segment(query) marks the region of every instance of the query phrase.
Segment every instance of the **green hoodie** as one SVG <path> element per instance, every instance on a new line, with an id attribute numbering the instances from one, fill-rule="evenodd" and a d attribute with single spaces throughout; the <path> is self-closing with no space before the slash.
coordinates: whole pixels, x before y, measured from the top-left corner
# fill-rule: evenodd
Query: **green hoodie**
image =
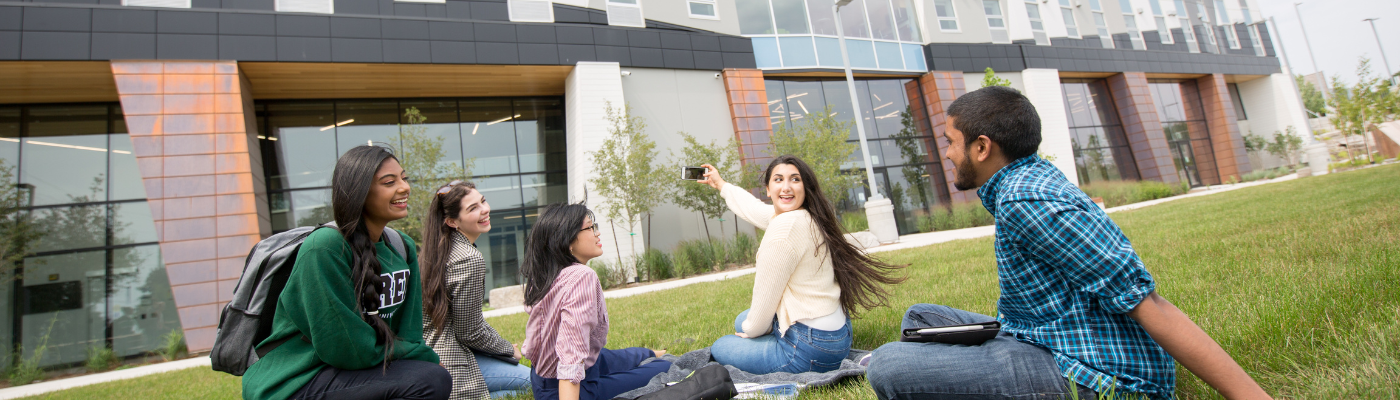
<path id="1" fill-rule="evenodd" d="M 351 252 L 348 244 L 336 229 L 316 229 L 302 244 L 289 279 L 278 301 L 271 334 L 263 343 L 293 337 L 248 368 L 242 381 L 244 399 L 281 399 L 289 397 L 306 384 L 324 367 L 328 365 L 349 371 L 375 367 L 384 361 L 384 346 L 376 344 L 374 329 L 359 316 L 351 275 Z M 381 240 L 375 246 L 382 273 L 393 278 L 388 294 L 381 296 L 380 318 L 384 318 L 397 337 L 393 347 L 393 360 L 408 359 L 439 363 L 437 354 L 422 342 L 422 292 L 414 242 L 404 235 L 405 246 L 409 254 L 406 262 Z"/>

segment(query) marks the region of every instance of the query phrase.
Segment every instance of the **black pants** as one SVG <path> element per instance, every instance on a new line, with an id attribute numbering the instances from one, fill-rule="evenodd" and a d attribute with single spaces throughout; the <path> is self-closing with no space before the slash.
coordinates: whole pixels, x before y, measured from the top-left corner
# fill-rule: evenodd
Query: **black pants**
<path id="1" fill-rule="evenodd" d="M 414 360 L 397 360 L 389 363 L 387 370 L 380 365 L 361 370 L 345 370 L 328 366 L 315 375 L 313 379 L 294 394 L 293 399 L 311 400 L 330 399 L 369 400 L 444 400 L 449 398 L 452 386 L 452 380 L 448 371 L 438 364 Z"/>

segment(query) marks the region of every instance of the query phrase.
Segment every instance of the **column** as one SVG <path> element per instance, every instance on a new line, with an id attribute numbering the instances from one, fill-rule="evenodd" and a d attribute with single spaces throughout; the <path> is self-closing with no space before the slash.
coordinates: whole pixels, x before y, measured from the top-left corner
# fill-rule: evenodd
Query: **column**
<path id="1" fill-rule="evenodd" d="M 1072 142 L 1063 91 L 1060 86 L 1059 71 L 1055 69 L 1026 69 L 1021 73 L 1024 90 L 1024 95 L 1030 100 L 1041 120 L 1041 142 L 1038 153 L 1055 159 L 1051 163 L 1055 165 L 1071 183 L 1079 185 Z"/>
<path id="2" fill-rule="evenodd" d="M 1238 125 L 1233 103 L 1223 74 L 1214 74 L 1197 79 L 1201 98 L 1205 112 L 1218 171 L 1223 180 L 1227 180 L 1231 177 L 1238 178 L 1252 170 L 1251 164 L 1243 144 L 1243 139 Z"/>
<path id="3" fill-rule="evenodd" d="M 644 250 L 641 226 L 627 227 L 625 222 L 607 220 L 604 206 L 608 200 L 595 190 L 589 180 L 598 176 L 591 153 L 597 151 L 609 137 L 612 127 L 606 117 L 608 106 L 620 110 L 626 107 L 621 80 L 621 66 L 615 62 L 579 62 L 566 78 L 565 93 L 569 201 L 574 202 L 584 201 L 595 212 L 605 250 L 599 260 L 613 265 L 619 258 L 626 260 L 631 259 L 633 247 L 639 252 Z M 639 232 L 634 236 L 627 233 Z"/>
<path id="4" fill-rule="evenodd" d="M 737 69 L 731 68 L 722 70 L 722 75 L 730 109 L 736 140 L 740 143 L 742 165 L 758 165 L 763 168 L 772 160 L 770 136 L 772 132 L 771 121 L 767 101 L 765 84 L 761 69 Z"/>
<path id="5" fill-rule="evenodd" d="M 244 259 L 253 245 L 270 231 L 251 95 L 235 61 L 212 62 L 113 62 L 111 66 L 160 242 L 161 255 L 172 289 L 189 350 L 195 353 L 212 349 L 220 311 L 229 300 L 241 274 Z"/>
<path id="6" fill-rule="evenodd" d="M 1170 184 L 1176 184 L 1180 182 L 1160 120 L 1153 102 L 1145 73 L 1139 72 L 1125 72 L 1107 77 L 1107 82 L 1137 166 L 1140 178 L 1144 180 L 1155 180 Z"/>

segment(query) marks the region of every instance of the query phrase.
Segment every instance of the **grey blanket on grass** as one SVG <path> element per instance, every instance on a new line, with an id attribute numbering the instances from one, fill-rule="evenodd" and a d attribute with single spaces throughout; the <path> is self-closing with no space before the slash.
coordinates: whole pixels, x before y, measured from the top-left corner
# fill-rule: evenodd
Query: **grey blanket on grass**
<path id="1" fill-rule="evenodd" d="M 847 377 L 865 375 L 866 367 L 858 365 L 859 359 L 870 351 L 852 349 L 838 369 L 823 373 L 809 372 L 796 374 L 780 372 L 758 375 L 748 373 L 731 366 L 725 366 L 735 384 L 747 383 L 768 384 L 795 383 L 800 388 L 829 385 Z M 646 386 L 621 394 L 616 398 L 631 400 L 661 390 L 670 382 L 678 382 L 695 370 L 711 364 L 718 364 L 711 359 L 710 349 L 706 347 L 677 356 L 668 354 L 660 358 L 672 362 L 672 367 L 666 372 L 653 377 Z"/>

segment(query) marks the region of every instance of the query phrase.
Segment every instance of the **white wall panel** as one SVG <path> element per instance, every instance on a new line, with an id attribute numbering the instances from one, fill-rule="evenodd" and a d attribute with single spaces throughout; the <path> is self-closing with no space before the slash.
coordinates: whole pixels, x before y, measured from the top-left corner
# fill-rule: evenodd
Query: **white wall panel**
<path id="1" fill-rule="evenodd" d="M 586 190 L 589 208 L 597 212 L 605 251 L 600 260 L 614 263 L 620 254 L 623 259 L 631 259 L 633 240 L 636 248 L 642 250 L 641 235 L 631 236 L 625 224 L 610 224 L 602 214 L 601 205 L 607 201 L 587 180 L 597 176 L 590 153 L 598 150 L 609 135 L 609 123 L 606 118 L 607 105 L 620 108 L 625 104 L 621 81 L 619 64 L 615 62 L 579 62 L 566 79 L 565 96 L 569 201 L 574 202 L 584 200 Z M 640 232 L 639 226 L 633 226 L 631 231 Z"/>
<path id="2" fill-rule="evenodd" d="M 1073 183 L 1078 184 L 1072 144 L 1058 71 L 1054 69 L 1029 69 L 1022 71 L 1021 76 L 1024 87 L 1023 92 L 1031 101 L 1041 119 L 1042 137 L 1040 153 L 1052 156 L 1057 160 L 1051 162 Z"/>

